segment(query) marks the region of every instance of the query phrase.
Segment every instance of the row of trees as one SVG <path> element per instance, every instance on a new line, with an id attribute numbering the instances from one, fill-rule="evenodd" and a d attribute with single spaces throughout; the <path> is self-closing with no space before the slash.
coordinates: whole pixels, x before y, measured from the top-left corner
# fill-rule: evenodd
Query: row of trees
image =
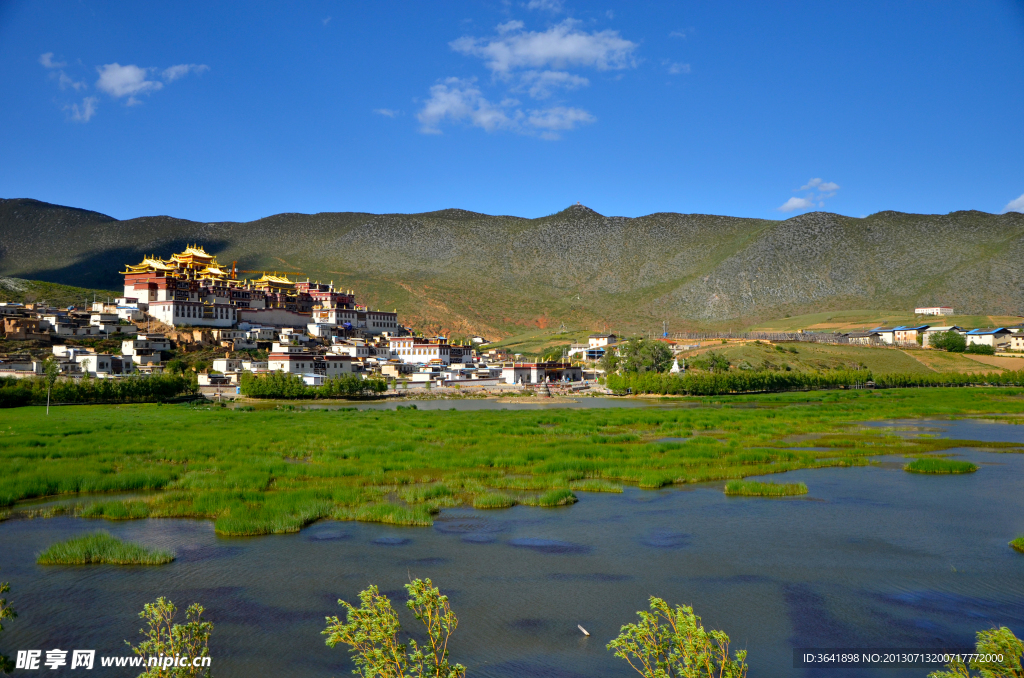
<path id="1" fill-rule="evenodd" d="M 0 377 L 0 408 L 44 404 L 51 400 L 56 403 L 89 403 L 112 402 L 118 403 L 163 401 L 184 394 L 194 393 L 197 387 L 194 380 L 180 375 L 158 374 L 146 376 L 136 375 L 121 379 L 61 379 L 44 373 L 42 377 L 23 379 Z"/>
<path id="2" fill-rule="evenodd" d="M 383 379 L 364 379 L 359 375 L 344 375 L 326 380 L 322 386 L 307 386 L 299 375 L 276 372 L 265 375 L 256 375 L 246 372 L 241 375 L 239 384 L 241 394 L 252 398 L 299 399 L 334 398 L 384 393 L 387 389 L 387 382 Z"/>
<path id="3" fill-rule="evenodd" d="M 823 389 L 864 385 L 873 378 L 871 372 L 866 370 L 831 370 L 818 372 L 734 371 L 710 372 L 689 372 L 678 374 L 649 372 L 639 373 L 608 374 L 605 385 L 616 394 L 637 393 L 708 396 L 735 393 L 772 392 L 811 389 Z"/>

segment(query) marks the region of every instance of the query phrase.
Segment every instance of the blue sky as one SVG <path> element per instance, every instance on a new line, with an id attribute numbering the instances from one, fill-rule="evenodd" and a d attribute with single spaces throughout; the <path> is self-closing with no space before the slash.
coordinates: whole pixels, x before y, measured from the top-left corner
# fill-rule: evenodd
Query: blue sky
<path id="1" fill-rule="evenodd" d="M 516 0 L 505 2 L 199 3 L 79 2 L 0 2 L 0 198 L 27 197 L 104 212 L 120 219 L 161 213 L 201 221 L 248 220 L 281 212 L 416 212 L 455 207 L 493 214 L 541 217 L 579 201 L 606 215 L 637 216 L 663 210 L 779 219 L 815 209 L 856 216 L 886 210 L 940 214 L 963 209 L 1024 211 L 1024 1 L 963 2 L 588 2 Z"/>

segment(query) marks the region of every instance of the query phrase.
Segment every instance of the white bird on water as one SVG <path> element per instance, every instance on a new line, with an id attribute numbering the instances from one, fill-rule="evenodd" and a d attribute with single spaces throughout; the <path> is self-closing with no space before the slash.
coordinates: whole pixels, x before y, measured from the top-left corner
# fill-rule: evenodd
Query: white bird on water
<path id="1" fill-rule="evenodd" d="M 585 636 L 589 636 L 590 634 L 585 628 L 578 624 L 579 629 Z"/>

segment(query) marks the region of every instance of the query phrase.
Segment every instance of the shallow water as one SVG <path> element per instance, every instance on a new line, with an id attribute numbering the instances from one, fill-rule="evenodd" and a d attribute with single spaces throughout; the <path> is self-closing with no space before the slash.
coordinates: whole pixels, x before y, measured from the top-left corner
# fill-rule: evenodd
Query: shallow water
<path id="1" fill-rule="evenodd" d="M 957 449 L 958 457 L 980 464 L 977 474 L 929 477 L 901 471 L 902 457 L 883 458 L 879 466 L 795 471 L 771 480 L 807 483 L 806 498 L 725 498 L 719 484 L 655 491 L 627 488 L 623 495 L 581 493 L 578 505 L 562 509 L 446 510 L 431 528 L 403 528 L 357 523 L 320 522 L 297 534 L 243 539 L 216 537 L 210 521 L 152 520 L 115 523 L 63 518 L 0 522 L 0 579 L 10 582 L 19 617 L 6 625 L 0 646 L 8 656 L 18 649 L 96 649 L 100 655 L 123 653 L 125 639 L 135 640 L 141 606 L 163 594 L 179 604 L 201 601 L 216 626 L 211 646 L 215 676 L 341 676 L 350 670 L 343 647 L 326 648 L 320 635 L 326 615 L 339 614 L 338 597 L 352 601 L 364 586 L 375 582 L 399 604 L 408 578 L 430 576 L 449 596 L 461 623 L 451 646 L 453 659 L 468 665 L 472 676 L 629 676 L 633 671 L 603 647 L 651 596 L 693 605 L 708 625 L 728 631 L 735 649 L 747 648 L 752 676 L 925 676 L 925 668 L 802 671 L 792 668 L 793 647 L 971 647 L 975 630 L 1003 624 L 1024 635 L 1024 558 L 1006 544 L 1024 529 L 1024 455 Z M 35 566 L 34 555 L 56 540 L 96 529 L 178 552 L 175 563 L 151 568 Z M 913 423 L 952 438 L 1024 442 L 1024 427 L 975 421 Z M 131 675 L 130 670 L 96 669 L 90 675 Z M 588 639 L 579 634 L 577 623 L 591 631 Z"/>

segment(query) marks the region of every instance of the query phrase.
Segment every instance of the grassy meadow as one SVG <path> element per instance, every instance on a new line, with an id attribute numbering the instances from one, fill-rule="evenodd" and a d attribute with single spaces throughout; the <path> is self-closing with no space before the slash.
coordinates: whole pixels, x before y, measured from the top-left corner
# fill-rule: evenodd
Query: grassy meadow
<path id="1" fill-rule="evenodd" d="M 66 540 L 52 545 L 39 555 L 37 563 L 41 565 L 76 565 L 99 564 L 134 565 L 155 565 L 168 563 L 174 560 L 174 555 L 169 552 L 151 549 L 145 546 L 129 542 L 125 542 L 105 532 L 97 532 Z"/>
<path id="2" fill-rule="evenodd" d="M 797 469 L 861 465 L 877 454 L 925 455 L 967 445 L 1001 451 L 1023 451 L 1012 444 L 901 436 L 858 426 L 863 420 L 1024 413 L 1024 388 L 913 389 L 826 391 L 688 399 L 685 403 L 704 407 L 673 407 L 498 411 L 271 409 L 238 409 L 181 405 L 89 405 L 59 408 L 46 417 L 43 407 L 24 407 L 4 411 L 0 426 L 0 511 L 22 499 L 67 494 L 76 504 L 70 511 L 83 517 L 120 520 L 150 517 L 194 517 L 214 520 L 217 533 L 238 535 L 292 532 L 322 517 L 428 526 L 434 513 L 445 506 L 562 506 L 574 502 L 578 492 L 620 491 L 623 483 L 651 489 L 677 484 L 739 479 Z M 104 497 L 104 493 L 140 492 L 138 498 Z"/>

